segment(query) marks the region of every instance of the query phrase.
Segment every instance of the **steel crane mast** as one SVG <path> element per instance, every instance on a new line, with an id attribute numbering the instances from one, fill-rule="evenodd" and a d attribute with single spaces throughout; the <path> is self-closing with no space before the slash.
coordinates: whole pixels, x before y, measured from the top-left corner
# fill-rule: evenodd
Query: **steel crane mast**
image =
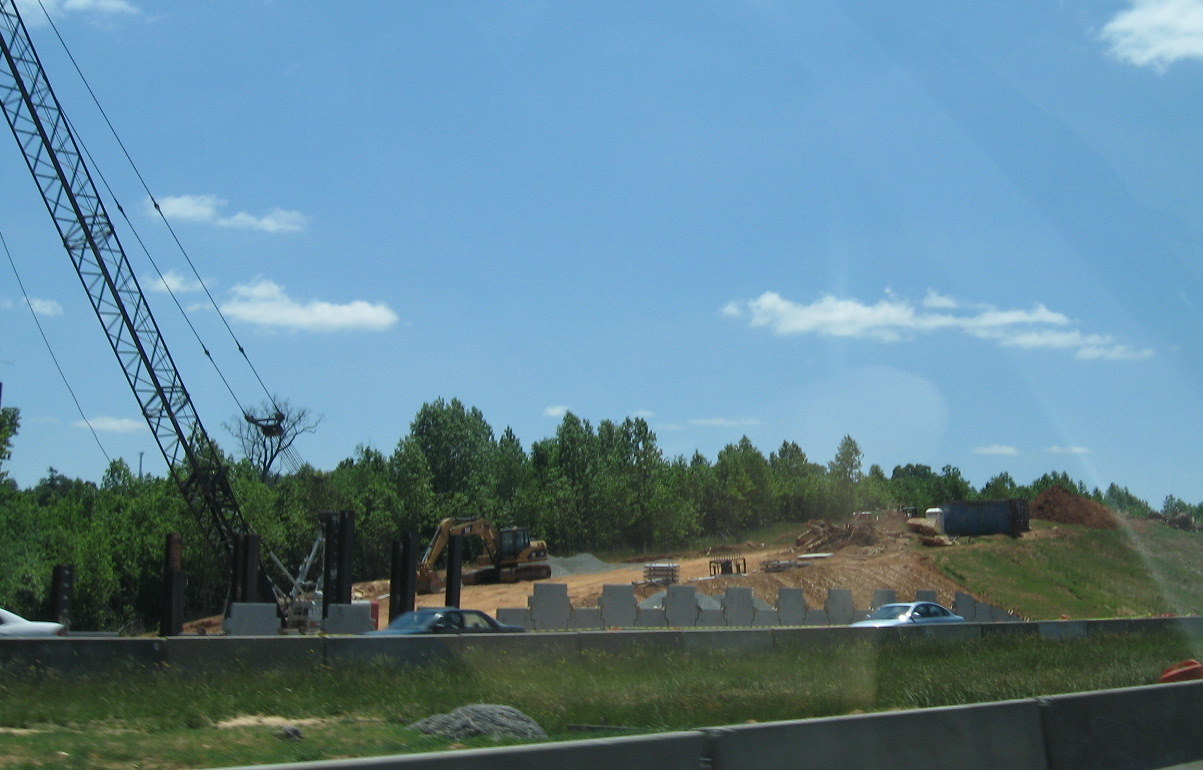
<path id="1" fill-rule="evenodd" d="M 251 532 L 232 491 L 223 457 L 203 426 L 119 240 L 69 124 L 54 93 L 13 0 L 0 0 L 0 41 L 5 67 L 0 67 L 0 105 L 95 312 L 169 468 L 198 524 L 213 544 L 232 553 L 236 534 Z"/>

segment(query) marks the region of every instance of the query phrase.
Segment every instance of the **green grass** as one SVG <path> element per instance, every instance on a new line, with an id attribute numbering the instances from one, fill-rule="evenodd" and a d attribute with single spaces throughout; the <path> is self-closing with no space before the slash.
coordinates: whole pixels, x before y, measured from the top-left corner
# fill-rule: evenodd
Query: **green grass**
<path id="1" fill-rule="evenodd" d="M 1132 522 L 1130 527 L 1114 530 L 1095 530 L 1078 526 L 1035 521 L 1032 534 L 1015 540 L 1004 536 L 962 539 L 959 545 L 932 553 L 938 568 L 975 594 L 1030 619 L 1061 618 L 1140 617 L 1170 613 L 1187 614 L 1203 609 L 1203 533 L 1185 533 L 1151 522 Z"/>
<path id="2" fill-rule="evenodd" d="M 407 723 L 472 702 L 513 705 L 533 717 L 556 739 L 581 737 L 568 728 L 574 724 L 608 724 L 648 732 L 736 723 L 979 702 L 1149 683 L 1169 664 L 1200 654 L 1189 641 L 1174 635 L 1132 635 L 1052 643 L 1029 637 L 996 637 L 956 644 L 918 641 L 876 646 L 867 642 L 778 653 L 648 651 L 635 654 L 580 653 L 562 658 L 476 655 L 457 664 L 414 668 L 386 664 L 285 671 L 238 671 L 201 676 L 170 669 L 128 669 L 104 675 L 70 676 L 27 670 L 0 671 L 0 728 L 33 730 L 22 734 L 0 731 L 0 767 L 208 767 L 447 749 L 452 741 L 408 731 Z M 269 725 L 220 729 L 217 723 L 244 714 L 322 721 L 303 727 L 305 738 L 297 743 L 280 740 Z M 461 742 L 455 746 L 495 745 L 487 739 Z"/>

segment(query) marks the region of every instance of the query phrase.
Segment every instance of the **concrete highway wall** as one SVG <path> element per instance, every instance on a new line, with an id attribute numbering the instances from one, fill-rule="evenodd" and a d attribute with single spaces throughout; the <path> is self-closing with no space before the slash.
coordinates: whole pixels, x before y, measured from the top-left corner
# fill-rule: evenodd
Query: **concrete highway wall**
<path id="1" fill-rule="evenodd" d="M 561 655 L 590 650 L 618 652 L 640 648 L 689 650 L 720 649 L 805 652 L 808 648 L 861 641 L 879 644 L 914 638 L 961 641 L 996 635 L 1030 635 L 1052 640 L 1076 639 L 1101 634 L 1134 633 L 1176 633 L 1203 641 L 1203 616 L 1166 618 L 957 624 L 876 629 L 841 626 L 687 629 L 643 629 L 505 634 L 402 636 L 186 636 L 163 638 L 94 638 L 0 639 L 0 666 L 77 671 L 101 671 L 120 666 L 168 665 L 183 670 L 233 666 L 306 668 L 381 659 L 416 665 L 473 654 L 481 648 L 490 653 L 532 653 Z"/>

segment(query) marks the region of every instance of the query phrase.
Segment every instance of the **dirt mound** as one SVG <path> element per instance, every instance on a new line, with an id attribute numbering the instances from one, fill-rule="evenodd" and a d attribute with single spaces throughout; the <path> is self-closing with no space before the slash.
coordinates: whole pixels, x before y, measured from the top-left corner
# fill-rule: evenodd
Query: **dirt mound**
<path id="1" fill-rule="evenodd" d="M 1100 503 L 1070 492 L 1059 486 L 1053 486 L 1038 495 L 1031 503 L 1029 509 L 1031 518 L 1067 524 L 1075 524 L 1098 529 L 1118 529 L 1118 519 L 1113 511 Z"/>

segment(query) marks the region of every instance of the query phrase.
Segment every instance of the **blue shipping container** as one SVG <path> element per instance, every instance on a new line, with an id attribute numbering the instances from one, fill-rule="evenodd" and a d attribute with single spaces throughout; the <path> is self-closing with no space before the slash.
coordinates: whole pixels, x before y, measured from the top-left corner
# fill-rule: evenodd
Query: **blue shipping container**
<path id="1" fill-rule="evenodd" d="M 968 536 L 998 534 L 1006 534 L 1016 538 L 1022 533 L 1030 530 L 1027 500 L 1015 499 L 1002 499 L 1004 500 L 960 501 L 944 503 L 939 506 L 941 510 L 939 527 L 944 533 L 951 536 Z"/>

